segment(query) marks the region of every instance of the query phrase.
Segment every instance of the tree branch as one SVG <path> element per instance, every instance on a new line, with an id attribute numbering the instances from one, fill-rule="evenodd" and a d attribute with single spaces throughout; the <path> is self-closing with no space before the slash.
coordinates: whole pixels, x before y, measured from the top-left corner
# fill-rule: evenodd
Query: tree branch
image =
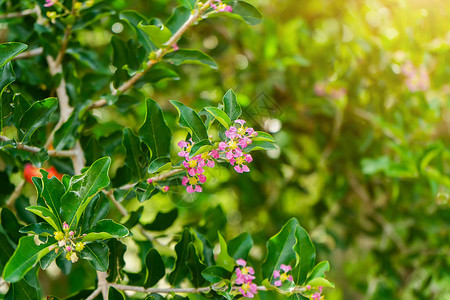
<path id="1" fill-rule="evenodd" d="M 38 10 L 35 6 L 35 8 L 29 9 L 24 10 L 24 11 L 8 13 L 6 14 L 1 14 L 0 16 L 0 20 L 8 19 L 13 18 L 18 18 L 36 13 L 38 12 Z"/>
<path id="2" fill-rule="evenodd" d="M 42 53 L 43 55 L 43 49 L 44 48 L 41 47 L 37 48 L 23 52 L 18 55 L 14 58 L 14 60 L 25 59 L 41 55 Z"/>
<path id="3" fill-rule="evenodd" d="M 103 300 L 108 300 L 108 296 L 109 284 L 106 279 L 107 278 L 107 274 L 108 273 L 104 272 L 97 271 L 98 284 L 98 288 L 100 288 L 102 294 Z"/>
<path id="4" fill-rule="evenodd" d="M 13 211 L 15 210 L 14 207 L 15 200 L 20 196 L 23 188 L 25 184 L 25 181 L 22 180 L 16 187 L 12 194 L 10 196 L 6 203 L 6 205 L 9 209 Z"/>
<path id="5" fill-rule="evenodd" d="M 76 155 L 76 151 L 72 150 L 47 150 L 48 155 L 54 157 L 72 157 Z M 16 149 L 21 150 L 28 151 L 26 152 L 36 153 L 41 152 L 42 148 L 35 147 L 26 145 L 21 143 L 17 143 L 15 147 Z M 10 139 L 4 136 L 0 135 L 0 141 L 7 142 L 11 141 Z"/>
<path id="6" fill-rule="evenodd" d="M 155 52 L 155 58 L 151 59 L 147 62 L 144 70 L 136 74 L 127 81 L 120 86 L 117 90 L 113 90 L 111 94 L 115 96 L 115 95 L 123 93 L 129 89 L 141 78 L 150 70 L 152 66 L 161 61 L 164 55 L 168 53 L 171 49 L 173 45 L 177 43 L 177 42 L 189 27 L 193 25 L 201 16 L 204 11 L 208 9 L 213 0 L 208 0 L 202 7 L 194 11 L 189 17 L 186 21 L 164 45 L 164 47 L 159 49 Z M 91 104 L 88 108 L 88 110 L 105 106 L 107 102 L 104 98 Z"/>
<path id="7" fill-rule="evenodd" d="M 90 296 L 85 299 L 87 300 L 92 300 L 96 298 L 102 291 L 101 287 L 98 287 L 97 289 L 93 291 L 93 292 Z"/>

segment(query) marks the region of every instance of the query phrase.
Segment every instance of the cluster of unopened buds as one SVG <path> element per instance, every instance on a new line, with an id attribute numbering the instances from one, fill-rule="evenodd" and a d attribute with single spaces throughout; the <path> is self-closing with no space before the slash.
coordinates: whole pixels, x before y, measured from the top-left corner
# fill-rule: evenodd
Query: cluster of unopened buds
<path id="1" fill-rule="evenodd" d="M 63 224 L 63 231 L 54 231 L 54 238 L 58 241 L 58 246 L 55 245 L 51 246 L 51 251 L 54 250 L 57 254 L 62 247 L 66 254 L 65 258 L 73 263 L 78 262 L 78 256 L 76 252 L 81 252 L 84 248 L 86 243 L 80 241 L 76 242 L 76 239 L 80 238 L 80 236 L 75 237 L 76 232 L 69 229 L 69 225 L 65 221 Z"/>
<path id="2" fill-rule="evenodd" d="M 51 7 L 55 5 L 62 7 L 65 12 L 66 13 L 60 14 L 59 14 L 55 11 L 49 11 L 46 13 L 47 17 L 51 20 L 52 23 L 55 23 L 55 20 L 59 17 L 72 13 L 72 10 L 68 9 L 63 5 L 61 1 L 55 0 L 46 0 L 46 3 L 42 6 L 47 7 Z M 93 6 L 95 2 L 95 0 L 88 0 L 84 2 L 74 1 L 73 4 L 73 12 L 78 13 L 79 10 L 83 8 L 83 7 L 88 8 Z"/>
<path id="3" fill-rule="evenodd" d="M 253 298 L 257 291 L 257 285 L 253 281 L 255 278 L 254 274 L 255 274 L 253 267 L 248 266 L 246 261 L 242 259 L 237 259 L 236 264 L 241 267 L 236 268 L 235 274 L 236 276 L 235 283 L 240 286 L 239 291 L 244 297 Z"/>
<path id="4" fill-rule="evenodd" d="M 206 180 L 205 171 L 205 167 L 211 168 L 215 166 L 215 160 L 219 159 L 223 159 L 230 163 L 238 173 L 249 172 L 250 170 L 247 164 L 253 161 L 252 156 L 243 152 L 246 147 L 252 143 L 252 138 L 257 136 L 257 132 L 251 128 L 245 127 L 245 121 L 238 119 L 234 121 L 236 126 L 231 126 L 225 133 L 227 139 L 219 143 L 218 148 L 201 154 L 190 157 L 191 150 L 194 144 L 192 140 L 186 141 L 179 141 L 178 146 L 183 149 L 177 154 L 185 159 L 182 163 L 187 172 L 187 176 L 183 177 L 182 182 L 188 193 L 202 192 L 202 185 Z"/>
<path id="5" fill-rule="evenodd" d="M 214 10 L 214 12 L 232 12 L 232 10 L 233 10 L 231 6 L 221 2 L 223 1 L 221 0 L 214 0 L 210 5 Z M 199 8 L 203 8 L 206 4 L 200 2 L 197 4 Z"/>

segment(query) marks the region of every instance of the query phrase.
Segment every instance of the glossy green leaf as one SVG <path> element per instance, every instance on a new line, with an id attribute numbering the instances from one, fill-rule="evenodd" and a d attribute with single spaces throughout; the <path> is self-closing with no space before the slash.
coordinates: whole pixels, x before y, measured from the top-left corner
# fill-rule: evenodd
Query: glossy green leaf
<path id="1" fill-rule="evenodd" d="M 88 260 L 91 265 L 98 271 L 102 272 L 106 272 L 108 268 L 109 262 L 109 258 L 108 254 L 109 250 L 105 244 L 98 242 L 94 242 L 92 243 L 86 244 L 84 249 L 82 250 L 81 255 L 82 258 Z"/>
<path id="2" fill-rule="evenodd" d="M 141 29 L 137 27 L 140 22 L 147 22 L 147 19 L 143 16 L 135 11 L 130 10 L 128 11 L 122 11 L 119 15 L 120 19 L 125 21 L 129 24 L 131 29 L 135 32 L 140 43 L 144 46 L 147 51 L 152 51 L 156 50 L 156 49 L 155 45 L 151 42 L 147 34 Z"/>
<path id="3" fill-rule="evenodd" d="M 234 260 L 241 259 L 242 259 L 246 260 L 250 251 L 253 246 L 253 241 L 249 233 L 243 233 L 242 234 L 236 237 L 228 242 L 228 253 Z"/>
<path id="4" fill-rule="evenodd" d="M 308 282 L 316 278 L 325 277 L 325 272 L 327 272 L 330 270 L 330 266 L 328 261 L 325 261 L 318 263 L 311 272 L 311 273 L 306 281 L 307 282 Z"/>
<path id="5" fill-rule="evenodd" d="M 61 223 L 59 217 L 61 205 L 60 201 L 63 196 L 65 192 L 65 188 L 63 184 L 59 180 L 56 176 L 52 176 L 49 180 L 48 177 L 48 172 L 42 169 L 41 170 L 43 187 L 41 196 L 44 198 L 46 204 L 52 211 L 57 218 L 58 222 Z"/>
<path id="6" fill-rule="evenodd" d="M 99 190 L 106 187 L 110 182 L 108 174 L 109 168 L 111 161 L 110 157 L 105 157 L 99 159 L 92 164 L 87 171 L 80 175 L 73 176 L 71 179 L 69 188 L 61 199 L 61 219 L 69 224 L 71 229 L 76 228 L 82 214 L 89 203 Z"/>
<path id="7" fill-rule="evenodd" d="M 48 236 L 53 235 L 53 234 L 55 230 L 50 224 L 45 222 L 40 222 L 42 223 L 34 223 L 23 227 L 18 231 L 22 233 L 27 233 L 44 236 Z"/>
<path id="8" fill-rule="evenodd" d="M 76 141 L 78 128 L 83 124 L 79 118 L 80 111 L 76 110 L 74 111 L 69 118 L 55 133 L 53 142 L 53 146 L 55 150 L 61 150 L 66 147 L 69 148 L 74 146 Z"/>
<path id="9" fill-rule="evenodd" d="M 187 128 L 191 135 L 194 142 L 197 142 L 208 139 L 208 135 L 204 124 L 201 119 L 196 112 L 179 101 L 171 100 L 171 104 L 175 106 L 179 114 L 179 124 L 183 127 Z"/>
<path id="10" fill-rule="evenodd" d="M 171 31 L 167 27 L 163 26 L 149 25 L 144 25 L 143 26 L 142 21 L 138 23 L 137 28 L 141 29 L 142 31 L 146 33 L 152 43 L 160 49 L 163 45 L 165 43 L 169 40 L 172 35 Z"/>
<path id="11" fill-rule="evenodd" d="M 48 121 L 53 112 L 57 109 L 58 104 L 58 100 L 55 98 L 49 98 L 34 102 L 30 108 L 25 112 L 20 121 L 19 126 L 19 137 L 23 143 L 27 143 L 29 139 L 36 129 L 47 124 Z"/>
<path id="12" fill-rule="evenodd" d="M 140 182 L 134 186 L 134 191 L 139 202 L 141 202 L 141 203 L 151 198 L 157 191 L 153 185 L 154 184 L 149 184 L 146 182 Z"/>
<path id="13" fill-rule="evenodd" d="M 190 244 L 191 238 L 191 234 L 189 229 L 185 228 L 181 237 L 181 240 L 175 245 L 176 259 L 173 271 L 169 274 L 167 279 L 172 286 L 178 285 L 186 276 L 187 271 L 187 267 L 185 263 L 187 259 L 188 255 L 188 248 Z"/>
<path id="14" fill-rule="evenodd" d="M 293 248 L 297 241 L 295 235 L 297 228 L 299 224 L 295 218 L 291 218 L 275 236 L 271 237 L 267 243 L 267 255 L 265 260 L 262 266 L 262 273 L 263 277 L 268 278 L 272 277 L 273 270 L 280 269 L 281 264 L 289 265 L 296 260 L 296 254 Z"/>
<path id="15" fill-rule="evenodd" d="M 146 279 L 144 285 L 145 289 L 151 287 L 158 283 L 165 275 L 165 267 L 162 258 L 156 249 L 152 248 L 147 254 L 145 259 L 146 271 Z"/>
<path id="16" fill-rule="evenodd" d="M 235 94 L 232 89 L 231 89 L 227 91 L 223 97 L 222 101 L 224 106 L 224 111 L 229 117 L 231 121 L 233 121 L 237 119 L 241 116 L 242 112 L 242 109 L 238 102 Z"/>
<path id="17" fill-rule="evenodd" d="M 16 80 L 15 74 L 12 68 L 12 63 L 8 63 L 0 68 L 0 132 L 2 132 L 4 127 L 6 126 L 5 121 L 6 117 L 11 114 L 10 99 L 13 95 L 9 96 L 3 95 L 9 85 Z"/>
<path id="18" fill-rule="evenodd" d="M 55 251 L 51 251 L 48 253 L 40 259 L 39 264 L 40 262 L 40 267 L 45 270 L 46 270 L 57 257 L 63 253 L 65 252 L 59 250 L 57 254 Z"/>
<path id="19" fill-rule="evenodd" d="M 189 157 L 193 157 L 200 154 L 210 151 L 216 148 L 215 146 L 211 144 L 210 140 L 204 140 L 197 142 L 193 145 L 189 154 Z"/>
<path id="20" fill-rule="evenodd" d="M 172 163 L 169 157 L 159 157 L 154 160 L 151 163 L 148 169 L 148 173 L 153 174 L 153 173 L 157 173 L 170 169 L 172 165 Z"/>
<path id="21" fill-rule="evenodd" d="M 95 226 L 86 232 L 86 235 L 82 239 L 83 242 L 98 240 L 102 239 L 119 238 L 127 237 L 130 233 L 128 229 L 124 226 L 113 221 L 109 219 L 105 219 L 97 222 Z"/>
<path id="22" fill-rule="evenodd" d="M 205 107 L 204 109 L 214 116 L 214 118 L 218 121 L 227 129 L 232 125 L 231 121 L 227 114 L 223 111 L 215 107 Z"/>
<path id="23" fill-rule="evenodd" d="M 124 255 L 126 251 L 127 246 L 120 241 L 115 239 L 110 239 L 107 244 L 110 251 L 109 256 L 109 262 L 107 282 L 116 282 L 119 280 L 123 280 L 123 269 L 125 266 Z"/>
<path id="24" fill-rule="evenodd" d="M 58 217 L 55 216 L 52 211 L 47 208 L 40 206 L 30 206 L 25 209 L 37 215 L 42 218 L 52 226 L 56 231 L 60 231 L 61 229 L 61 225 L 59 222 Z"/>
<path id="25" fill-rule="evenodd" d="M 167 22 L 167 26 L 172 33 L 174 34 L 189 18 L 191 14 L 191 8 L 187 7 L 180 6 L 175 8 L 171 16 L 168 20 Z M 190 1 L 196 1 L 194 0 L 187 0 Z"/>
<path id="26" fill-rule="evenodd" d="M 19 224 L 19 223 L 15 215 L 8 208 L 4 207 L 1 211 L 0 220 L 1 218 L 1 224 L 5 232 L 12 241 L 17 244 L 19 240 L 23 235 L 23 234 L 19 232 L 20 228 L 23 226 Z M 1 241 L 4 242 L 6 241 Z"/>
<path id="27" fill-rule="evenodd" d="M 102 192 L 97 194 L 90 202 L 86 208 L 84 214 L 82 215 L 82 219 L 80 223 L 83 233 L 84 232 L 90 229 L 98 223 L 99 221 L 107 216 L 110 208 L 109 200 L 106 195 Z"/>
<path id="28" fill-rule="evenodd" d="M 148 167 L 148 158 L 145 153 L 141 148 L 141 141 L 139 137 L 133 133 L 133 131 L 128 127 L 123 130 L 123 137 L 122 144 L 126 151 L 125 164 L 131 169 L 132 173 L 137 180 L 142 181 L 146 175 L 146 171 Z"/>
<path id="29" fill-rule="evenodd" d="M 257 136 L 253 138 L 252 137 L 252 141 L 264 141 L 266 142 L 275 143 L 275 139 L 268 133 L 260 131 L 257 131 Z"/>
<path id="30" fill-rule="evenodd" d="M 205 280 L 201 274 L 206 267 L 200 260 L 198 256 L 197 251 L 195 245 L 191 242 L 188 247 L 188 252 L 186 260 L 186 264 L 192 276 L 191 281 L 194 286 L 198 288 L 199 287 L 203 286 Z"/>
<path id="31" fill-rule="evenodd" d="M 312 280 L 308 282 L 308 286 L 309 285 L 314 288 L 315 287 L 320 287 L 318 286 L 334 288 L 335 286 L 335 285 L 326 279 L 321 277 L 317 277 L 319 278 L 312 279 Z"/>
<path id="32" fill-rule="evenodd" d="M 18 246 L 10 259 L 6 265 L 3 272 L 3 277 L 6 281 L 11 282 L 17 282 L 23 278 L 27 272 L 31 270 L 37 263 L 40 259 L 50 251 L 49 246 L 51 245 L 44 244 L 36 245 L 33 236 L 25 236 L 20 239 Z"/>
<path id="33" fill-rule="evenodd" d="M 130 229 L 134 227 L 134 226 L 138 224 L 143 212 L 144 208 L 145 207 L 141 206 L 135 211 L 132 211 L 129 215 L 129 217 L 127 221 L 123 224 L 124 226 Z"/>
<path id="34" fill-rule="evenodd" d="M 248 153 L 249 152 L 259 150 L 277 150 L 277 148 L 273 143 L 265 141 L 255 141 L 243 149 L 244 151 Z"/>
<path id="35" fill-rule="evenodd" d="M 22 52 L 28 48 L 29 47 L 25 44 L 16 42 L 8 42 L 10 43 L 6 43 L 0 44 L 0 68 L 2 67 L 13 59 Z"/>
<path id="36" fill-rule="evenodd" d="M 12 283 L 9 288 L 9 289 L 4 298 L 6 300 L 14 300 L 18 299 L 23 300 L 38 300 L 40 299 L 40 295 L 38 290 L 30 285 L 24 280 L 20 280 L 20 281 Z"/>
<path id="37" fill-rule="evenodd" d="M 145 142 L 152 152 L 152 161 L 159 157 L 170 156 L 171 132 L 165 121 L 161 108 L 157 102 L 150 98 L 146 98 L 146 115 L 145 120 L 139 131 L 139 135 L 144 142 Z"/>
<path id="38" fill-rule="evenodd" d="M 220 266 L 230 272 L 234 269 L 235 265 L 235 261 L 228 253 L 228 249 L 226 241 L 224 239 L 220 233 L 218 233 L 218 237 L 220 246 L 220 253 L 218 254 L 216 262 L 218 266 Z"/>
<path id="39" fill-rule="evenodd" d="M 176 208 L 168 212 L 158 212 L 155 218 L 151 223 L 147 224 L 143 224 L 144 229 L 152 231 L 163 231 L 169 228 L 174 223 L 178 216 L 178 209 Z"/>
<path id="40" fill-rule="evenodd" d="M 163 59 L 178 66 L 184 64 L 198 64 L 208 66 L 213 69 L 217 69 L 218 67 L 215 61 L 211 57 L 204 53 L 198 50 L 183 49 L 179 49 L 179 50 L 172 52 L 166 54 Z"/>
<path id="41" fill-rule="evenodd" d="M 315 260 L 316 253 L 315 248 L 308 234 L 299 224 L 296 229 L 295 234 L 296 243 L 294 247 L 297 263 L 292 273 L 294 278 L 294 282 L 299 285 L 303 284 L 307 278 L 307 274 L 313 269 Z"/>
<path id="42" fill-rule="evenodd" d="M 124 300 L 126 299 L 124 295 L 119 291 L 113 287 L 111 286 L 109 287 L 108 296 L 108 300 Z"/>
<path id="43" fill-rule="evenodd" d="M 14 124 L 17 128 L 18 127 L 20 122 L 20 119 L 25 112 L 26 111 L 30 108 L 32 103 L 26 99 L 23 95 L 19 94 L 15 94 L 13 100 L 14 104 L 14 108 L 13 112 L 14 116 Z M 0 84 L 0 95 L 2 88 L 2 84 Z M 1 83 L 1 78 L 0 81 Z"/>
<path id="44" fill-rule="evenodd" d="M 232 273 L 232 272 L 229 271 L 219 266 L 210 266 L 203 270 L 201 274 L 208 282 L 213 283 L 217 283 L 223 280 L 224 279 L 229 279 Z"/>
<path id="45" fill-rule="evenodd" d="M 4 267 L 11 256 L 13 254 L 14 250 L 12 246 L 8 241 L 7 237 L 4 233 L 0 232 L 0 238 L 2 242 L 0 244 L 0 274 L 4 273 L 3 272 Z"/>
<path id="46" fill-rule="evenodd" d="M 259 24 L 262 20 L 262 16 L 260 12 L 252 5 L 244 1 L 234 1 L 230 3 L 230 4 L 233 9 L 231 14 L 237 15 L 241 19 L 250 25 L 255 25 Z"/>
<path id="47" fill-rule="evenodd" d="M 178 0 L 178 2 L 179 2 L 185 7 L 190 10 L 193 10 L 195 7 L 195 3 L 196 5 L 197 0 Z"/>

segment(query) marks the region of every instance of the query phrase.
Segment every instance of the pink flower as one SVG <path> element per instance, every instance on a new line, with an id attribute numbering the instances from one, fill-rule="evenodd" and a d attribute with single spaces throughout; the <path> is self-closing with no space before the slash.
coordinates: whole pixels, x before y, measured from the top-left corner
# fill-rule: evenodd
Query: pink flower
<path id="1" fill-rule="evenodd" d="M 150 178 L 146 181 L 150 184 L 154 183 L 153 182 L 153 179 Z"/>
<path id="2" fill-rule="evenodd" d="M 292 267 L 289 265 L 287 265 L 281 264 L 280 268 L 285 272 L 287 273 L 288 272 L 292 270 Z"/>
<path id="3" fill-rule="evenodd" d="M 69 231 L 69 235 L 73 237 L 75 233 L 74 231 Z"/>
<path id="4" fill-rule="evenodd" d="M 239 260 L 236 260 L 237 265 L 244 266 L 246 266 L 246 261 L 242 259 L 237 259 Z"/>
<path id="5" fill-rule="evenodd" d="M 236 276 L 237 276 L 236 280 L 236 284 L 242 284 L 250 282 L 256 277 L 252 276 L 255 273 L 253 268 L 251 267 L 247 267 L 246 265 L 246 261 L 242 259 L 237 259 L 236 263 L 243 268 L 237 268 L 236 271 Z"/>
<path id="6" fill-rule="evenodd" d="M 44 7 L 50 7 L 57 3 L 59 1 L 55 0 L 46 0 L 46 4 L 45 2 Z"/>
<path id="7" fill-rule="evenodd" d="M 257 285 L 251 282 L 249 282 L 242 284 L 242 285 L 239 289 L 239 290 L 244 297 L 253 298 L 254 296 L 257 292 Z"/>
<path id="8" fill-rule="evenodd" d="M 169 190 L 169 186 L 163 186 L 162 189 L 163 192 L 168 192 Z"/>
<path id="9" fill-rule="evenodd" d="M 72 247 L 70 246 L 66 246 L 65 250 L 68 252 L 72 251 Z"/>
<path id="10" fill-rule="evenodd" d="M 280 270 L 274 270 L 273 272 L 273 276 L 275 279 L 279 279 L 274 282 L 275 287 L 276 286 L 282 286 L 285 281 L 289 281 L 293 282 L 293 276 L 286 274 L 293 269 L 292 268 L 290 265 L 286 265 L 282 264 L 280 266 Z M 281 273 L 281 271 L 282 269 L 283 273 Z"/>
<path id="11" fill-rule="evenodd" d="M 179 50 L 179 48 L 176 43 L 172 45 L 173 50 L 175 51 Z"/>
<path id="12" fill-rule="evenodd" d="M 63 224 L 63 230 L 68 231 L 69 230 L 69 226 L 65 221 Z"/>

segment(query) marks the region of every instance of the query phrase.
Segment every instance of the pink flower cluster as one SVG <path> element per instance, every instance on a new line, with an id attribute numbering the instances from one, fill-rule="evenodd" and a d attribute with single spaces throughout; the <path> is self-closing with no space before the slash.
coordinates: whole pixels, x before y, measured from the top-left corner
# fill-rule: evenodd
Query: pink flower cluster
<path id="1" fill-rule="evenodd" d="M 218 12 L 232 12 L 233 9 L 232 8 L 230 5 L 223 4 L 221 0 L 213 0 L 218 4 L 212 3 L 211 2 L 211 7 L 217 11 Z"/>
<path id="2" fill-rule="evenodd" d="M 411 61 L 407 61 L 402 67 L 402 73 L 405 77 L 405 83 L 408 88 L 411 92 L 422 91 L 426 91 L 430 86 L 430 81 L 428 73 L 426 69 L 423 65 L 419 68 L 417 68 L 413 65 Z"/>
<path id="3" fill-rule="evenodd" d="M 231 164 L 238 173 L 249 172 L 250 170 L 247 164 L 253 161 L 252 155 L 242 152 L 248 145 L 252 143 L 252 138 L 257 136 L 257 132 L 250 128 L 244 126 L 245 120 L 236 119 L 235 126 L 231 126 L 225 133 L 227 140 L 220 142 L 217 149 L 191 157 L 190 156 L 191 149 L 194 144 L 192 140 L 186 141 L 182 140 L 177 144 L 182 150 L 177 154 L 185 159 L 182 163 L 187 171 L 187 176 L 183 177 L 182 182 L 188 193 L 202 192 L 201 184 L 205 182 L 207 178 L 204 174 L 206 166 L 211 168 L 215 166 L 215 160 L 220 158 L 224 159 Z"/>
<path id="4" fill-rule="evenodd" d="M 243 151 L 248 145 L 252 143 L 252 138 L 257 136 L 257 132 L 250 128 L 244 126 L 245 122 L 246 121 L 238 119 L 234 120 L 235 124 L 239 124 L 239 126 L 231 126 L 225 133 L 228 141 L 219 143 L 219 151 L 223 151 L 225 154 L 225 158 L 234 168 L 238 173 L 249 172 L 250 170 L 247 164 L 248 163 L 252 162 L 253 158 L 250 154 L 244 154 Z"/>
<path id="5" fill-rule="evenodd" d="M 277 279 L 274 283 L 275 286 L 281 286 L 286 280 L 289 281 L 293 282 L 293 276 L 286 274 L 293 269 L 292 268 L 290 265 L 286 265 L 282 264 L 281 263 L 280 270 L 274 270 L 273 275 L 274 278 Z M 281 274 L 281 269 L 284 272 L 282 273 Z"/>
<path id="6" fill-rule="evenodd" d="M 318 287 L 318 292 L 314 293 L 311 297 L 312 300 L 320 300 L 324 299 L 324 296 L 321 296 L 322 291 L 323 287 L 321 286 Z"/>
<path id="7" fill-rule="evenodd" d="M 179 141 L 178 146 L 183 149 L 177 154 L 185 159 L 182 164 L 186 168 L 188 176 L 184 176 L 182 180 L 182 184 L 186 187 L 187 193 L 202 192 L 201 184 L 203 184 L 206 180 L 206 176 L 203 174 L 205 170 L 204 169 L 205 166 L 211 168 L 215 166 L 215 159 L 219 158 L 219 152 L 215 150 L 198 155 L 191 158 L 189 156 L 193 143 L 191 139 L 189 142 L 183 141 Z"/>
<path id="8" fill-rule="evenodd" d="M 236 268 L 236 278 L 235 283 L 239 285 L 241 285 L 239 289 L 239 291 L 244 297 L 253 298 L 254 296 L 257 292 L 257 285 L 252 282 L 255 278 L 254 273 L 255 273 L 253 268 L 248 266 L 246 261 L 242 259 L 238 259 L 236 262 L 238 266 L 241 266 L 241 268 Z"/>
<path id="9" fill-rule="evenodd" d="M 46 0 L 46 4 L 45 2 L 44 7 L 50 7 L 57 3 L 59 1 L 57 0 Z"/>

